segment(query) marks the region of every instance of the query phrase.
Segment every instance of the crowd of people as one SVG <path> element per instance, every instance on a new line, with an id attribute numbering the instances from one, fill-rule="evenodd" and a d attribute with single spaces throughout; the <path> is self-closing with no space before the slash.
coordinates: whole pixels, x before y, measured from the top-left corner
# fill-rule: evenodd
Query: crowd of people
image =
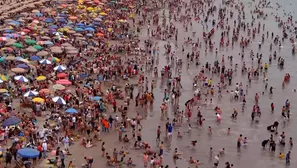
<path id="1" fill-rule="evenodd" d="M 33 9 L 25 9 L 12 15 L 2 22 L 5 27 L 0 38 L 1 58 L 0 92 L 2 129 L 0 131 L 3 142 L 1 154 L 5 159 L 5 166 L 21 166 L 30 167 L 42 164 L 37 161 L 45 159 L 48 166 L 72 168 L 79 165 L 73 160 L 67 160 L 78 153 L 70 147 L 79 144 L 86 150 L 101 150 L 101 154 L 88 155 L 83 156 L 83 167 L 90 168 L 98 164 L 111 167 L 138 167 L 139 160 L 135 160 L 135 156 L 141 153 L 143 165 L 139 167 L 161 168 L 177 167 L 178 162 L 186 160 L 186 164 L 197 168 L 209 164 L 204 160 L 195 158 L 195 154 L 186 159 L 185 151 L 176 146 L 172 153 L 172 161 L 164 158 L 164 153 L 171 152 L 168 147 L 174 139 L 187 142 L 192 150 L 208 144 L 200 143 L 200 139 L 190 140 L 183 137 L 202 130 L 206 122 L 208 137 L 215 137 L 214 123 L 219 125 L 228 122 L 234 122 L 240 119 L 239 109 L 233 106 L 229 117 L 226 107 L 217 103 L 223 100 L 232 104 L 240 104 L 242 113 L 251 107 L 251 121 L 256 124 L 260 124 L 263 117 L 263 105 L 259 99 L 267 95 L 272 96 L 277 88 L 269 80 L 270 65 L 277 59 L 277 67 L 282 70 L 285 66 L 285 59 L 278 54 L 286 40 L 292 45 L 292 54 L 295 53 L 295 36 L 296 28 L 292 16 L 287 16 L 283 22 L 280 16 L 274 16 L 282 34 L 274 34 L 260 21 L 268 19 L 264 9 L 272 7 L 266 0 L 251 2 L 256 7 L 246 7 L 244 3 L 233 0 L 193 0 L 189 1 L 173 0 L 134 1 L 130 0 L 114 1 L 91 1 L 87 0 L 65 1 L 49 1 Z M 281 119 L 273 121 L 267 128 L 271 136 L 261 142 L 264 151 L 269 143 L 269 152 L 274 153 L 279 142 L 282 151 L 279 155 L 279 159 L 286 160 L 285 165 L 290 164 L 294 140 L 294 135 L 279 130 L 278 125 L 292 120 L 290 100 L 286 99 L 281 111 Z M 154 104 L 160 105 L 161 124 L 150 124 L 149 129 L 156 129 L 156 138 L 152 141 L 144 138 L 149 131 L 143 123 L 149 121 L 149 112 L 155 109 Z M 211 145 L 209 151 L 210 164 L 219 167 L 221 158 L 228 154 L 224 146 L 216 153 Z M 235 147 L 239 150 L 243 147 L 248 148 L 250 135 L 239 133 Z M 254 81 L 263 81 L 263 90 L 258 90 L 251 96 L 250 87 Z M 113 145 L 107 137 L 115 132 L 118 137 L 112 140 L 121 144 L 109 150 L 107 146 Z M 286 73 L 282 82 L 282 90 L 290 84 L 290 74 Z M 184 85 L 188 75 L 191 79 L 191 94 L 185 94 L 187 89 Z M 263 55 L 260 48 L 268 43 L 270 56 Z M 270 102 L 271 115 L 279 115 L 275 111 L 275 105 L 280 102 Z M 227 127 L 224 134 L 229 137 L 234 134 L 233 127 Z M 235 48 L 238 55 L 224 55 L 224 50 L 231 50 Z M 231 160 L 224 163 L 226 168 L 238 167 Z M 213 57 L 215 62 L 205 61 L 202 56 Z M 100 155 L 106 163 L 95 163 Z M 215 109 L 211 116 L 208 112 L 209 108 Z M 254 41 L 260 39 L 255 48 Z M 240 72 L 241 82 L 237 81 Z M 283 147 L 289 145 L 289 151 Z M 238 127 L 245 127 L 238 122 Z M 186 132 L 179 130 L 186 127 Z M 166 63 L 158 63 L 164 59 Z M 127 150 L 126 145 L 132 147 Z M 247 9 L 251 10 L 248 15 Z"/>

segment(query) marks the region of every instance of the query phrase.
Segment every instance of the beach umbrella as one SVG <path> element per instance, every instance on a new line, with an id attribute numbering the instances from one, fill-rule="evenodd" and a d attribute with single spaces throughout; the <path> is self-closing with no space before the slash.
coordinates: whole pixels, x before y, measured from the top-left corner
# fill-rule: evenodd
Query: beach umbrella
<path id="1" fill-rule="evenodd" d="M 43 65 L 47 64 L 47 65 L 51 64 L 51 61 L 50 61 L 46 59 L 43 59 L 38 62 L 41 64 L 45 64 Z"/>
<path id="2" fill-rule="evenodd" d="M 64 18 L 60 18 L 58 19 L 57 20 L 57 21 L 62 23 L 66 23 L 68 21 Z"/>
<path id="3" fill-rule="evenodd" d="M 26 72 L 26 70 L 22 68 L 12 68 L 11 71 L 15 73 L 22 73 Z"/>
<path id="4" fill-rule="evenodd" d="M 4 58 L 7 60 L 16 60 L 16 57 L 11 55 Z"/>
<path id="5" fill-rule="evenodd" d="M 42 13 L 35 13 L 35 16 L 40 17 L 44 16 L 43 15 Z"/>
<path id="6" fill-rule="evenodd" d="M 47 59 L 53 62 L 60 62 L 61 60 L 59 58 L 55 57 L 51 57 Z"/>
<path id="7" fill-rule="evenodd" d="M 20 68 L 26 69 L 30 67 L 29 66 L 25 64 L 19 64 L 15 67 Z"/>
<path id="8" fill-rule="evenodd" d="M 5 42 L 5 46 L 11 46 L 16 42 L 14 41 L 10 41 L 6 43 Z"/>
<path id="9" fill-rule="evenodd" d="M 40 59 L 40 57 L 35 55 L 34 55 L 30 57 L 30 60 L 35 61 L 41 60 Z"/>
<path id="10" fill-rule="evenodd" d="M 33 53 L 38 51 L 38 50 L 31 46 L 25 49 L 27 50 L 25 51 Z"/>
<path id="11" fill-rule="evenodd" d="M 94 101 L 98 101 L 101 100 L 101 97 L 99 96 L 95 96 L 91 99 Z"/>
<path id="12" fill-rule="evenodd" d="M 77 49 L 75 50 L 70 50 L 66 52 L 69 54 L 78 54 L 79 52 Z"/>
<path id="13" fill-rule="evenodd" d="M 41 39 L 46 40 L 50 40 L 51 38 L 47 36 L 42 36 Z"/>
<path id="14" fill-rule="evenodd" d="M 4 81 L 0 79 L 0 83 L 3 83 Z"/>
<path id="15" fill-rule="evenodd" d="M 20 82 L 29 82 L 29 80 L 25 77 L 21 75 L 17 76 L 15 76 L 14 79 Z"/>
<path id="16" fill-rule="evenodd" d="M 33 47 L 37 50 L 42 50 L 44 48 L 42 46 L 38 45 L 34 45 Z"/>
<path id="17" fill-rule="evenodd" d="M 121 10 L 126 11 L 127 9 L 128 8 L 122 7 Z"/>
<path id="18" fill-rule="evenodd" d="M 55 20 L 52 18 L 47 18 L 43 21 L 47 23 L 51 23 Z"/>
<path id="19" fill-rule="evenodd" d="M 105 35 L 102 33 L 97 33 L 96 35 L 100 37 L 103 37 Z"/>
<path id="20" fill-rule="evenodd" d="M 66 101 L 61 97 L 58 96 L 51 99 L 55 102 L 55 103 L 65 105 L 66 103 Z"/>
<path id="21" fill-rule="evenodd" d="M 73 29 L 76 30 L 74 31 L 80 32 L 84 31 L 84 29 L 79 27 L 77 27 Z"/>
<path id="22" fill-rule="evenodd" d="M 7 29 L 3 31 L 6 33 L 12 33 L 14 31 L 10 29 Z"/>
<path id="23" fill-rule="evenodd" d="M 45 41 L 44 44 L 47 45 L 54 45 L 54 43 L 50 41 Z"/>
<path id="24" fill-rule="evenodd" d="M 89 31 L 94 32 L 96 30 L 93 28 L 89 27 L 84 29 L 85 31 Z"/>
<path id="25" fill-rule="evenodd" d="M 83 23 L 77 23 L 76 26 L 80 27 L 84 27 L 86 25 Z"/>
<path id="26" fill-rule="evenodd" d="M 22 148 L 23 149 L 19 149 L 17 152 L 18 155 L 23 158 L 28 159 L 33 159 L 39 157 L 40 153 L 38 150 L 30 148 Z"/>
<path id="27" fill-rule="evenodd" d="M 5 51 L 12 52 L 13 50 L 13 49 L 9 47 L 5 47 L 0 49 L 3 51 Z"/>
<path id="28" fill-rule="evenodd" d="M 58 80 L 57 79 L 56 84 L 67 85 L 71 85 L 72 83 L 72 82 L 66 79 L 60 79 L 62 80 Z"/>
<path id="29" fill-rule="evenodd" d="M 26 38 L 25 43 L 29 45 L 36 44 L 36 41 L 32 39 L 27 39 Z"/>
<path id="30" fill-rule="evenodd" d="M 20 43 L 13 43 L 13 46 L 17 48 L 23 48 L 23 45 Z"/>
<path id="31" fill-rule="evenodd" d="M 63 52 L 63 50 L 59 49 L 54 49 L 50 51 L 53 53 L 58 54 L 59 54 Z"/>
<path id="32" fill-rule="evenodd" d="M 53 84 L 53 89 L 58 90 L 64 90 L 65 88 L 66 87 L 60 84 L 55 84 L 54 86 Z"/>
<path id="33" fill-rule="evenodd" d="M 17 118 L 19 117 L 12 116 L 10 117 L 3 122 L 2 125 L 2 126 L 6 127 L 7 126 L 15 125 L 21 122 L 21 119 Z"/>
<path id="34" fill-rule="evenodd" d="M 32 101 L 36 103 L 43 103 L 45 100 L 43 98 L 37 97 L 35 98 L 33 98 Z"/>
<path id="35" fill-rule="evenodd" d="M 44 76 L 40 76 L 36 77 L 37 82 L 38 81 L 42 81 L 46 79 L 46 77 Z"/>
<path id="36" fill-rule="evenodd" d="M 107 16 L 108 14 L 104 12 L 100 12 L 99 15 L 103 16 Z"/>
<path id="37" fill-rule="evenodd" d="M 0 57 L 0 63 L 6 62 L 5 61 L 5 57 Z"/>
<path id="38" fill-rule="evenodd" d="M 68 74 L 64 73 L 58 73 L 57 76 L 59 78 L 64 78 L 68 76 Z"/>
<path id="39" fill-rule="evenodd" d="M 19 60 L 17 56 L 17 61 L 23 62 L 24 63 L 29 64 L 30 62 L 26 59 L 19 57 Z"/>
<path id="40" fill-rule="evenodd" d="M 0 93 L 7 93 L 9 91 L 6 89 L 0 89 Z"/>
<path id="41" fill-rule="evenodd" d="M 0 41 L 7 41 L 8 38 L 4 37 L 0 37 Z"/>
<path id="42" fill-rule="evenodd" d="M 73 108 L 70 108 L 68 109 L 64 112 L 72 114 L 77 113 L 79 112 L 77 110 Z"/>
<path id="43" fill-rule="evenodd" d="M 41 93 L 50 93 L 50 90 L 48 89 L 42 89 L 38 92 Z"/>
<path id="44" fill-rule="evenodd" d="M 56 25 L 52 25 L 48 27 L 51 29 L 56 29 L 60 28 Z"/>
<path id="45" fill-rule="evenodd" d="M 39 56 L 43 57 L 41 56 L 47 56 L 49 53 L 46 51 L 41 51 L 39 52 L 35 55 Z"/>
<path id="46" fill-rule="evenodd" d="M 38 95 L 38 92 L 36 91 L 29 91 L 27 92 L 22 96 L 27 97 L 34 97 Z"/>
<path id="47" fill-rule="evenodd" d="M 8 76 L 4 75 L 0 75 L 0 79 L 4 81 L 8 81 L 9 77 L 8 79 Z"/>
<path id="48" fill-rule="evenodd" d="M 57 71 L 63 71 L 67 69 L 65 66 L 61 65 L 54 67 L 54 70 Z"/>

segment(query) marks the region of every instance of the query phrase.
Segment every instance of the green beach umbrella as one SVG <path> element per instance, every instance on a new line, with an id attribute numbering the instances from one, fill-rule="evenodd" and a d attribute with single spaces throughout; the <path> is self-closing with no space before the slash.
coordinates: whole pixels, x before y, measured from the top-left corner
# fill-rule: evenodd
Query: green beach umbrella
<path id="1" fill-rule="evenodd" d="M 5 57 L 1 57 L 0 59 L 0 63 L 6 62 L 5 61 Z"/>
<path id="2" fill-rule="evenodd" d="M 13 43 L 13 46 L 17 48 L 23 48 L 23 45 L 20 43 Z"/>
<path id="3" fill-rule="evenodd" d="M 35 44 L 36 44 L 36 41 L 31 39 L 27 39 L 26 38 L 25 43 L 30 45 Z"/>
<path id="4" fill-rule="evenodd" d="M 121 9 L 121 10 L 126 11 L 128 9 L 124 7 L 122 8 Z"/>
<path id="5" fill-rule="evenodd" d="M 38 45 L 34 45 L 33 47 L 38 50 L 42 50 L 44 48 L 42 46 Z"/>

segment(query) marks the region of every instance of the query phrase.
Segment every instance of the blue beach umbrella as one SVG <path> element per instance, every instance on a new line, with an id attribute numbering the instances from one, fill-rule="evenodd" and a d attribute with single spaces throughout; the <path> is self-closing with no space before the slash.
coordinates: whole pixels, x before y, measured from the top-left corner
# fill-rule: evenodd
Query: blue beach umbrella
<path id="1" fill-rule="evenodd" d="M 64 18 L 60 18 L 56 21 L 63 23 L 66 23 L 68 21 Z"/>
<path id="2" fill-rule="evenodd" d="M 20 68 L 26 69 L 30 67 L 29 66 L 25 64 L 19 64 L 15 67 Z"/>
<path id="3" fill-rule="evenodd" d="M 51 18 L 47 18 L 43 21 L 47 23 L 51 23 L 55 20 Z"/>
<path id="4" fill-rule="evenodd" d="M 83 23 L 79 23 L 75 25 L 79 27 L 84 27 L 86 25 Z"/>
<path id="5" fill-rule="evenodd" d="M 23 149 L 19 149 L 17 152 L 18 155 L 23 158 L 30 159 L 36 158 L 39 157 L 40 153 L 38 150 L 30 148 L 21 148 Z"/>
<path id="6" fill-rule="evenodd" d="M 67 113 L 72 113 L 70 114 L 77 113 L 79 112 L 77 110 L 73 108 L 70 108 L 65 111 Z"/>
<path id="7" fill-rule="evenodd" d="M 92 100 L 97 101 L 101 100 L 101 97 L 99 96 L 94 96 L 92 99 Z"/>
<path id="8" fill-rule="evenodd" d="M 14 30 L 8 29 L 3 31 L 6 33 L 12 33 L 13 31 Z"/>
<path id="9" fill-rule="evenodd" d="M 94 28 L 88 27 L 83 30 L 88 31 L 94 32 L 96 30 Z"/>
<path id="10" fill-rule="evenodd" d="M 57 96 L 57 97 L 52 98 L 53 101 L 59 104 L 61 104 L 65 105 L 66 103 L 66 101 L 62 98 Z"/>
<path id="11" fill-rule="evenodd" d="M 42 15 L 44 14 L 37 12 L 39 13 L 35 13 L 35 16 L 40 17 L 44 16 Z"/>
<path id="12" fill-rule="evenodd" d="M 14 79 L 20 82 L 29 82 L 29 80 L 25 77 L 22 75 L 17 75 L 19 76 L 15 76 Z"/>
<path id="13" fill-rule="evenodd" d="M 56 25 L 52 25 L 48 27 L 51 29 L 57 29 L 59 27 Z"/>
<path id="14" fill-rule="evenodd" d="M 47 45 L 53 45 L 53 42 L 49 41 L 45 41 L 44 44 Z"/>
<path id="15" fill-rule="evenodd" d="M 38 92 L 36 91 L 29 91 L 27 92 L 22 96 L 27 97 L 34 97 L 38 95 Z"/>
<path id="16" fill-rule="evenodd" d="M 84 29 L 79 27 L 77 27 L 73 29 L 76 30 L 74 31 L 80 32 L 84 31 Z"/>
<path id="17" fill-rule="evenodd" d="M 21 122 L 21 121 L 18 117 L 12 116 L 7 119 L 2 123 L 2 126 L 8 126 L 15 125 Z"/>
<path id="18" fill-rule="evenodd" d="M 40 59 L 40 57 L 35 55 L 34 55 L 30 57 L 30 60 L 35 61 L 41 60 Z"/>

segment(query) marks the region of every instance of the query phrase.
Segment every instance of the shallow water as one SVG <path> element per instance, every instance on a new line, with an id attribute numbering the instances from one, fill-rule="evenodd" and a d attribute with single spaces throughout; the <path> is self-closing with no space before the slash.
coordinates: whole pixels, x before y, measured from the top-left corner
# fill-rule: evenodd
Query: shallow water
<path id="1" fill-rule="evenodd" d="M 291 46 L 289 41 L 285 40 L 280 51 L 275 45 L 273 51 L 276 50 L 278 55 L 282 55 L 285 59 L 285 66 L 282 70 L 277 67 L 277 60 L 273 60 L 268 70 L 267 76 L 269 80 L 269 84 L 275 88 L 273 95 L 269 95 L 267 91 L 262 95 L 260 95 L 260 104 L 262 115 L 259 123 L 251 122 L 251 111 L 254 104 L 254 94 L 265 91 L 261 75 L 259 80 L 253 80 L 249 86 L 245 111 L 241 113 L 241 103 L 237 101 L 230 102 L 229 95 L 225 92 L 222 99 L 217 99 L 217 96 L 213 97 L 213 104 L 206 107 L 202 106 L 202 113 L 205 119 L 203 128 L 199 128 L 195 118 L 190 122 L 193 128 L 191 133 L 186 133 L 188 122 L 184 122 L 184 124 L 174 130 L 172 139 L 169 144 L 164 136 L 165 129 L 163 129 L 163 136 L 165 144 L 164 161 L 164 165 L 170 165 L 170 167 L 175 167 L 172 157 L 174 148 L 178 148 L 179 151 L 183 152 L 182 159 L 176 161 L 176 167 L 185 168 L 189 166 L 187 162 L 190 156 L 198 160 L 202 163 L 201 167 L 213 167 L 213 158 L 222 148 L 226 148 L 226 154 L 220 158 L 220 167 L 223 167 L 223 163 L 227 161 L 240 168 L 261 167 L 267 167 L 276 168 L 285 167 L 284 161 L 280 161 L 278 157 L 279 152 L 287 152 L 292 149 L 292 158 L 296 158 L 295 156 L 297 152 L 296 148 L 290 149 L 288 144 L 284 147 L 277 146 L 275 154 L 269 152 L 268 149 L 262 149 L 261 142 L 270 137 L 270 133 L 265 128 L 276 120 L 280 120 L 279 132 L 286 131 L 287 143 L 290 136 L 296 143 L 297 135 L 294 131 L 297 116 L 294 111 L 296 104 L 296 94 L 292 90 L 296 88 L 297 82 L 295 73 L 296 57 L 291 55 Z M 250 50 L 254 50 L 254 53 L 258 52 L 263 54 L 263 63 L 268 62 L 268 58 L 271 53 L 269 49 L 270 40 L 266 39 L 260 51 L 258 48 L 258 41 L 262 39 L 260 33 L 253 42 L 245 51 L 245 57 L 243 61 L 238 55 L 240 51 L 238 44 L 234 44 L 234 48 L 227 48 L 220 49 L 219 53 L 216 57 L 214 52 L 204 53 L 204 49 L 200 50 L 200 57 L 201 65 L 197 68 L 194 64 L 187 70 L 185 62 L 182 71 L 182 83 L 183 87 L 180 99 L 180 108 L 184 110 L 184 103 L 193 96 L 192 81 L 193 77 L 197 75 L 202 65 L 208 62 L 212 63 L 216 60 L 221 61 L 222 55 L 225 55 L 225 65 L 228 67 L 227 55 L 234 55 L 233 66 L 237 63 L 240 69 L 244 60 L 249 68 L 252 64 L 249 54 Z M 135 116 L 137 112 L 148 117 L 142 122 L 143 128 L 142 133 L 143 139 L 151 144 L 153 149 L 158 149 L 155 141 L 157 128 L 158 125 L 165 126 L 165 121 L 160 119 L 161 117 L 160 106 L 162 102 L 166 82 L 159 78 L 154 92 L 155 96 L 155 102 L 152 108 L 147 113 L 142 109 L 135 109 L 136 112 L 131 111 L 130 115 Z M 76 165 L 83 163 L 83 156 L 92 155 L 95 160 L 95 167 L 100 166 L 105 166 L 105 159 L 100 157 L 101 152 L 98 146 L 90 149 L 86 149 L 77 144 L 72 147 L 73 155 L 66 160 L 73 160 Z M 179 35 L 178 48 L 174 47 L 177 56 L 181 58 L 186 62 L 186 53 L 191 51 L 190 47 L 185 48 L 186 52 L 182 55 L 181 46 L 183 43 L 183 39 L 192 36 L 192 31 L 196 31 L 196 36 L 201 38 L 203 30 L 200 24 L 193 22 L 193 29 L 188 32 L 184 32 L 181 24 L 177 22 L 174 23 L 179 30 Z M 123 146 L 130 151 L 131 155 L 129 155 L 137 165 L 137 167 L 142 167 L 141 151 L 130 150 L 130 146 L 121 144 L 117 140 L 117 136 L 112 134 L 102 136 L 107 145 L 107 151 L 111 154 L 114 147 L 118 148 Z M 255 25 L 257 25 L 259 21 L 266 24 L 266 30 L 272 31 L 280 35 L 281 31 L 278 27 L 271 12 L 278 13 L 273 9 L 265 9 L 268 13 L 269 17 L 265 20 L 256 20 Z M 286 123 L 281 122 L 281 109 L 286 99 L 290 99 L 292 115 L 290 121 Z M 226 89 L 234 89 L 236 83 L 242 82 L 243 86 L 248 85 L 248 81 L 247 76 L 238 71 L 233 78 L 232 85 Z M 289 11 L 294 9 L 297 5 L 297 1 L 291 0 L 277 2 L 284 6 L 278 10 L 279 15 L 283 15 L 282 9 Z M 166 58 L 163 55 L 165 41 L 158 41 L 160 52 L 158 68 L 159 70 L 167 64 Z M 236 144 L 237 138 L 240 134 L 248 138 L 248 145 L 237 149 Z M 221 123 L 217 123 L 214 110 L 214 106 L 219 106 L 222 110 L 223 114 Z M 283 90 L 281 85 L 285 73 L 290 73 L 291 77 L 290 83 Z M 230 117 L 233 111 L 233 108 L 237 108 L 239 112 L 237 120 L 232 120 Z M 145 26 L 140 36 L 142 46 L 144 40 L 148 39 Z M 219 42 L 221 31 L 219 29 L 211 40 Z M 191 140 L 197 140 L 198 142 L 196 149 L 190 146 Z M 270 104 L 272 101 L 275 105 L 275 113 L 270 113 Z M 183 133 L 183 139 L 176 139 L 177 131 Z M 174 116 L 170 106 L 168 116 L 172 120 Z M 290 167 L 296 167 L 297 161 L 292 159 Z M 213 135 L 208 135 L 208 126 L 212 127 Z M 213 75 L 213 84 L 218 83 L 218 77 Z M 247 22 L 251 19 L 249 12 L 246 12 Z M 231 127 L 231 134 L 227 136 L 227 128 Z M 209 150 L 211 146 L 213 149 L 213 153 L 210 157 Z M 250 1 L 244 0 L 243 3 L 247 6 Z M 271 5 L 275 6 L 276 0 L 272 0 Z M 197 116 L 197 111 L 193 111 L 193 117 Z M 222 2 L 218 0 L 214 3 L 218 5 Z M 274 140 L 279 141 L 276 135 Z M 151 76 L 152 72 L 145 75 Z M 170 43 L 174 46 L 174 41 Z M 254 64 L 256 67 L 256 60 Z"/>

